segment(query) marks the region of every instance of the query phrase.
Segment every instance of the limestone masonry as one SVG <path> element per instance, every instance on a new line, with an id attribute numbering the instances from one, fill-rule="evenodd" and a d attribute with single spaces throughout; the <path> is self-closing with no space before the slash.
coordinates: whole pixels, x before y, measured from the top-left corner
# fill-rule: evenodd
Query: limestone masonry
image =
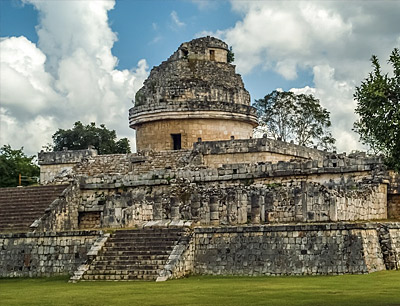
<path id="1" fill-rule="evenodd" d="M 143 86 L 137 93 L 135 99 L 135 105 L 129 112 L 130 126 L 136 130 L 138 150 L 152 149 L 154 150 L 191 149 L 194 142 L 201 138 L 205 141 L 230 139 L 231 136 L 238 138 L 250 138 L 252 134 L 252 129 L 257 125 L 256 110 L 250 106 L 250 96 L 244 85 L 240 75 L 235 73 L 235 66 L 227 62 L 228 46 L 223 42 L 213 37 L 206 37 L 193 40 L 187 43 L 183 43 L 173 55 L 159 66 L 153 68 Z"/>
<path id="2" fill-rule="evenodd" d="M 62 187 L 55 199 L 48 194 L 48 204 L 39 215 L 28 214 L 30 226 L 23 233 L 14 231 L 17 215 L 2 222 L 0 238 L 0 277 L 50 275 L 68 273 L 72 275 L 71 281 L 86 280 L 120 280 L 143 279 L 160 281 L 192 274 L 243 275 L 286 275 L 364 273 L 400 267 L 400 176 L 384 166 L 382 158 L 361 153 L 348 154 L 322 151 L 266 138 L 251 138 L 257 120 L 254 108 L 250 106 L 250 97 L 233 65 L 227 62 L 228 46 L 217 38 L 205 37 L 182 44 L 169 59 L 153 69 L 136 96 L 135 105 L 129 112 L 130 126 L 136 130 L 138 153 L 127 154 L 99 155 L 94 149 L 56 152 L 40 152 L 41 185 Z M 0 211 L 11 215 L 14 207 L 10 199 L 21 199 L 22 187 L 0 192 Z"/>

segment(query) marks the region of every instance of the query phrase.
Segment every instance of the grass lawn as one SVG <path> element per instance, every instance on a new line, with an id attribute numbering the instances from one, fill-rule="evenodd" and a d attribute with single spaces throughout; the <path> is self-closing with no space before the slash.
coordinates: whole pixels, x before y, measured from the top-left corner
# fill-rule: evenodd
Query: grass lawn
<path id="1" fill-rule="evenodd" d="M 163 283 L 147 282 L 82 282 L 75 284 L 68 283 L 67 277 L 31 279 L 0 279 L 0 305 L 131 305 L 215 305 L 219 306 L 228 305 L 324 305 L 400 305 L 400 271 L 384 271 L 366 275 L 358 275 L 299 277 L 223 277 L 195 276 L 185 279 L 168 281 Z"/>

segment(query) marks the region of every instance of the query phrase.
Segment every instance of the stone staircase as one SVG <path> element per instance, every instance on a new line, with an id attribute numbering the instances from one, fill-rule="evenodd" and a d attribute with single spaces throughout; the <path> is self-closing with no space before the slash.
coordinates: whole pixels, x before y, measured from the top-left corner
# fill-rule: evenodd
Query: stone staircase
<path id="1" fill-rule="evenodd" d="M 81 280 L 85 281 L 102 280 L 142 280 L 155 281 L 166 264 L 170 255 L 174 248 L 185 235 L 185 229 L 181 228 L 146 228 L 138 230 L 118 230 L 108 238 L 103 247 L 93 260 L 88 269 L 83 275 Z"/>
<path id="2" fill-rule="evenodd" d="M 0 232 L 26 232 L 30 230 L 30 225 L 37 219 L 41 217 L 49 206 L 65 189 L 68 185 L 48 185 L 46 186 L 26 187 L 4 188 L 0 188 Z"/>

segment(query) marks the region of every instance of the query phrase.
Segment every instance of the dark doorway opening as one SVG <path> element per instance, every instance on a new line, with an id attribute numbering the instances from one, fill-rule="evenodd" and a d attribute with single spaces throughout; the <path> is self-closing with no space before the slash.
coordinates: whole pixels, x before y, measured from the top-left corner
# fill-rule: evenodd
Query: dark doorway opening
<path id="1" fill-rule="evenodd" d="M 173 142 L 173 150 L 180 150 L 181 148 L 181 134 L 171 134 L 171 135 Z"/>
<path id="2" fill-rule="evenodd" d="M 210 50 L 210 61 L 215 61 L 215 50 Z"/>

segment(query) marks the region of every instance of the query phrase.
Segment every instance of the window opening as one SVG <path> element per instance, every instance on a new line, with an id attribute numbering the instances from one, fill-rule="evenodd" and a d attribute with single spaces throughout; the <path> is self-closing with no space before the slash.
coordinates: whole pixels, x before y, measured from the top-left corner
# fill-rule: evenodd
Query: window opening
<path id="1" fill-rule="evenodd" d="M 188 50 L 186 49 L 182 49 L 180 50 L 181 52 L 181 58 L 187 58 L 188 56 Z"/>
<path id="2" fill-rule="evenodd" d="M 211 61 L 215 61 L 215 50 L 210 50 L 210 59 Z"/>

